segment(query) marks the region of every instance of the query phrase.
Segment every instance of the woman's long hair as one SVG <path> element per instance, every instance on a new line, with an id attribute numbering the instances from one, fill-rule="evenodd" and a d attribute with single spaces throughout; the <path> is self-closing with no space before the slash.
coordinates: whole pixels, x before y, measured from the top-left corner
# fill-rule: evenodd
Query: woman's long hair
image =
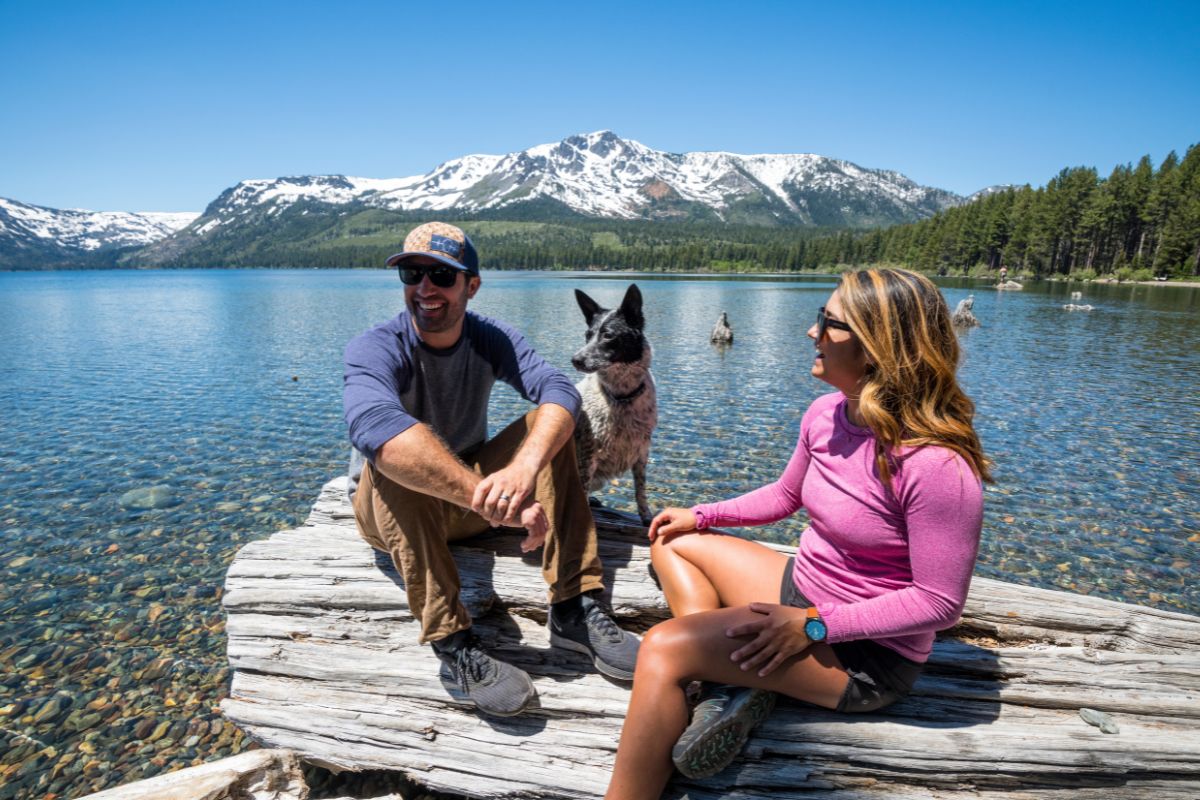
<path id="1" fill-rule="evenodd" d="M 866 353 L 868 363 L 859 398 L 859 415 L 876 436 L 876 464 L 884 484 L 889 486 L 892 474 L 891 452 L 898 447 L 937 445 L 951 449 L 963 457 L 981 480 L 991 482 L 990 465 L 973 426 L 974 404 L 961 389 L 955 376 L 961 354 L 947 304 L 936 286 L 924 276 L 902 269 L 870 269 L 843 274 L 838 289 L 844 317 Z"/>

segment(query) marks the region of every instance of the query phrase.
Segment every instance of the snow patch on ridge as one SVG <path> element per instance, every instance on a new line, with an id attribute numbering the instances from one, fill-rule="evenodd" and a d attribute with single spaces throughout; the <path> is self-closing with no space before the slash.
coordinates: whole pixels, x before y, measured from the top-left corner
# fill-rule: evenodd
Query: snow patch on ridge
<path id="1" fill-rule="evenodd" d="M 0 198 L 0 233 L 8 234 L 18 241 L 41 241 L 66 245 L 87 251 L 93 251 L 105 247 L 128 247 L 144 245 L 160 240 L 185 227 L 201 215 L 197 213 L 92 211 L 81 209 L 53 209 Z"/>

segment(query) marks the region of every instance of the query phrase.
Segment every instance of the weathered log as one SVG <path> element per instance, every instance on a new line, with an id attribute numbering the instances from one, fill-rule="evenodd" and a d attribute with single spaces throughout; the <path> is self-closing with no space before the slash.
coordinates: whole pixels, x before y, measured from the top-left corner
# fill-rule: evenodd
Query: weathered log
<path id="1" fill-rule="evenodd" d="M 370 549 L 356 533 L 342 479 L 326 484 L 306 525 L 242 547 L 229 570 L 224 598 L 233 682 L 224 713 L 265 746 L 290 748 L 310 762 L 340 770 L 392 769 L 436 790 L 484 798 L 519 797 L 598 798 L 606 788 L 629 690 L 600 677 L 582 656 L 550 648 L 545 628 L 545 590 L 536 560 L 521 557 L 517 534 L 495 533 L 456 547 L 467 604 L 493 650 L 533 675 L 541 707 L 519 718 L 487 719 L 460 705 L 437 678 L 439 662 L 418 639 L 402 586 L 387 557 Z M 751 739 L 744 755 L 728 769 L 707 781 L 673 781 L 668 794 L 687 797 L 922 798 L 1085 798 L 1200 797 L 1200 618 L 1088 597 L 975 578 L 961 625 L 937 643 L 927 669 L 909 698 L 879 714 L 849 717 L 786 701 Z M 627 626 L 643 631 L 669 613 L 650 574 L 643 527 L 631 517 L 600 510 L 601 548 L 615 613 Z M 1119 724 L 1120 734 L 1105 734 L 1079 717 L 1081 706 L 1108 713 Z"/>
<path id="2" fill-rule="evenodd" d="M 216 761 L 172 772 L 86 796 L 83 800 L 307 800 L 310 791 L 302 773 L 299 760 L 294 753 L 280 750 L 254 750 Z"/>

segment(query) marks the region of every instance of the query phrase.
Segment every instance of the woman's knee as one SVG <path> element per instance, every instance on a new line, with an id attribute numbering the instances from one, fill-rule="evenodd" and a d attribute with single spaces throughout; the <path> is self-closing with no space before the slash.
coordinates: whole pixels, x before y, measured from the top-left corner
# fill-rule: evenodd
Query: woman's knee
<path id="1" fill-rule="evenodd" d="M 669 537 L 659 536 L 652 541 L 650 550 L 652 563 L 659 564 L 673 557 L 684 557 L 694 543 L 695 534 L 682 534 Z"/>
<path id="2" fill-rule="evenodd" d="M 643 637 L 638 656 L 637 672 L 647 671 L 659 677 L 678 681 L 684 679 L 694 671 L 694 662 L 703 649 L 699 642 L 686 625 L 681 624 L 678 618 L 662 622 L 650 629 Z"/>

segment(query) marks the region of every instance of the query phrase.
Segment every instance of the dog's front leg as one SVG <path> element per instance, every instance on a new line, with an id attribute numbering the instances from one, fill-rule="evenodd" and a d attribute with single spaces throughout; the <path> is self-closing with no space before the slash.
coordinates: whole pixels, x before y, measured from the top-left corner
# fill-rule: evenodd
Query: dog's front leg
<path id="1" fill-rule="evenodd" d="M 635 491 L 635 497 L 639 515 L 644 525 L 649 525 L 652 519 L 646 496 L 646 460 L 640 459 L 633 464 L 632 469 Z"/>

